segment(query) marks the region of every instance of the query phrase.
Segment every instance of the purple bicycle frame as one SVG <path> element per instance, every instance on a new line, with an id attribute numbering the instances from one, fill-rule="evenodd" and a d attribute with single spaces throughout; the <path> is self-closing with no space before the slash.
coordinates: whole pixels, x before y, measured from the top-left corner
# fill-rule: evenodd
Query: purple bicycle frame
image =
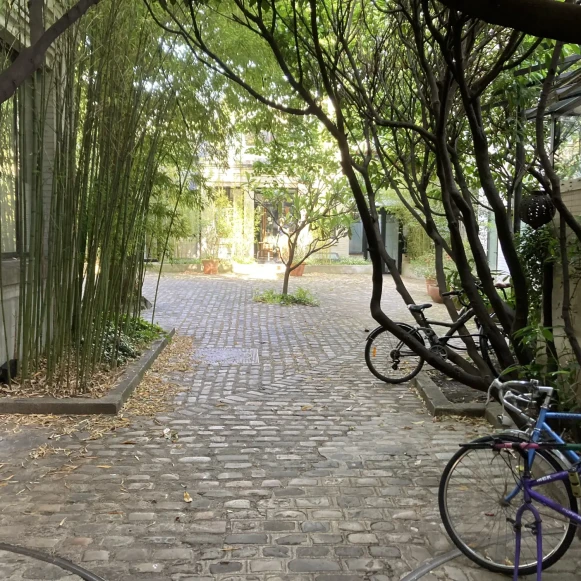
<path id="1" fill-rule="evenodd" d="M 533 500 L 555 511 L 568 518 L 576 524 L 581 525 L 581 516 L 574 512 L 562 506 L 556 502 L 535 491 L 534 488 L 558 481 L 566 481 L 569 477 L 569 471 L 561 471 L 537 479 L 523 478 L 521 482 L 525 503 L 518 509 L 515 519 L 515 560 L 514 581 L 518 581 L 518 572 L 520 560 L 522 515 L 527 511 L 531 512 L 535 519 L 536 531 L 535 530 L 537 549 L 537 581 L 541 581 L 542 577 L 542 522 L 538 511 L 532 503 Z"/>

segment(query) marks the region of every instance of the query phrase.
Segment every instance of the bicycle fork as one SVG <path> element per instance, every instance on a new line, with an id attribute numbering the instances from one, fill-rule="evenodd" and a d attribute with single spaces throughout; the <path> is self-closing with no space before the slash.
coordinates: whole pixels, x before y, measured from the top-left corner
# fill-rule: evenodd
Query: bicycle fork
<path id="1" fill-rule="evenodd" d="M 534 523 L 531 528 L 536 539 L 537 557 L 537 566 L 536 581 L 542 581 L 542 563 L 543 559 L 542 546 L 542 521 L 538 511 L 531 502 L 525 502 L 517 511 L 513 527 L 515 532 L 515 565 L 513 581 L 518 581 L 519 575 L 519 569 L 521 548 L 522 530 L 522 516 L 527 510 L 531 512 L 534 518 Z"/>

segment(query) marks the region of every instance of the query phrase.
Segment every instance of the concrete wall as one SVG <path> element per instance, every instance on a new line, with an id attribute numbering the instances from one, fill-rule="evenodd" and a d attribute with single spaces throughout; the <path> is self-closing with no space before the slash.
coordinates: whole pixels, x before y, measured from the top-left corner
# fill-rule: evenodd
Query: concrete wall
<path id="1" fill-rule="evenodd" d="M 569 354 L 570 348 L 564 334 L 562 314 L 563 290 L 562 271 L 558 264 L 555 268 L 553 295 L 553 320 L 555 341 L 559 354 L 563 359 L 564 363 L 573 360 L 573 356 Z M 581 273 L 575 272 L 571 269 L 570 275 L 571 281 L 571 293 L 570 297 L 572 321 L 577 339 L 581 342 L 581 288 L 578 283 Z M 581 218 L 581 179 L 563 181 L 561 185 L 563 201 L 576 218 Z M 572 243 L 575 239 L 574 234 L 570 231 L 569 236 Z M 558 216 L 555 221 L 558 222 Z"/>

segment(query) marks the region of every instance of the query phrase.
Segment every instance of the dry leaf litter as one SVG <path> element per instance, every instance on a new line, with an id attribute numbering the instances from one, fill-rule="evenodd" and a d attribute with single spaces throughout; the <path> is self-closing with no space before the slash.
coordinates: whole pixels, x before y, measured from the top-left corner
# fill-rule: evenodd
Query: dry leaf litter
<path id="1" fill-rule="evenodd" d="M 158 414 L 168 411 L 171 407 L 172 397 L 183 391 L 184 387 L 167 379 L 175 372 L 183 373 L 192 370 L 196 362 L 193 357 L 193 337 L 175 335 L 169 344 L 156 359 L 118 415 L 65 416 L 55 415 L 0 415 L 0 428 L 17 433 L 25 426 L 47 429 L 52 432 L 48 438 L 56 442 L 62 437 L 78 432 L 88 433 L 86 440 L 95 440 L 116 429 L 129 426 L 133 417 L 144 417 L 153 418 Z M 30 457 L 34 459 L 57 453 L 69 454 L 69 450 L 46 444 L 31 452 Z M 176 436 L 170 433 L 169 437 L 173 440 Z M 115 385 L 114 381 L 107 380 L 111 385 Z"/>

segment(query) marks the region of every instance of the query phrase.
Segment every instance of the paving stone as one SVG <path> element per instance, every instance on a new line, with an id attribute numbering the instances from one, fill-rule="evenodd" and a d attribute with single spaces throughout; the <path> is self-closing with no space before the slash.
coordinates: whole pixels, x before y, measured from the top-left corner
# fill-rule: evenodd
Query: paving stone
<path id="1" fill-rule="evenodd" d="M 307 535 L 301 534 L 295 534 L 293 535 L 289 535 L 277 538 L 275 542 L 280 545 L 298 545 L 307 543 L 308 539 Z"/>
<path id="2" fill-rule="evenodd" d="M 368 578 L 365 574 L 365 576 L 349 574 L 334 574 L 332 575 L 318 575 L 315 577 L 315 581 L 367 581 Z"/>
<path id="3" fill-rule="evenodd" d="M 290 571 L 305 573 L 321 571 L 340 571 L 340 566 L 338 562 L 320 559 L 296 559 L 291 561 L 288 566 Z"/>
<path id="4" fill-rule="evenodd" d="M 317 546 L 311 547 L 298 547 L 296 551 L 297 558 L 320 557 L 324 557 L 328 555 L 330 551 L 329 547 Z"/>
<path id="5" fill-rule="evenodd" d="M 238 562 L 223 562 L 210 565 L 210 573 L 218 575 L 221 574 L 234 573 L 238 572 L 242 570 L 242 563 Z"/>
<path id="6" fill-rule="evenodd" d="M 396 547 L 377 546 L 373 546 L 368 548 L 370 553 L 373 557 L 386 558 L 397 558 L 401 557 L 401 553 L 400 549 Z"/>
<path id="7" fill-rule="evenodd" d="M 131 570 L 137 573 L 161 573 L 165 568 L 164 564 L 158 563 L 140 563 L 132 566 Z"/>
<path id="8" fill-rule="evenodd" d="M 266 557 L 286 557 L 290 555 L 290 548 L 281 546 L 279 547 L 267 547 L 263 548 L 263 555 Z"/>
<path id="9" fill-rule="evenodd" d="M 265 521 L 263 527 L 265 531 L 291 531 L 295 530 L 296 526 L 295 522 L 279 521 Z"/>
<path id="10" fill-rule="evenodd" d="M 83 561 L 109 561 L 109 552 L 102 550 L 89 550 L 84 553 L 83 557 Z"/>
<path id="11" fill-rule="evenodd" d="M 250 500 L 244 499 L 239 499 L 237 500 L 233 500 L 225 502 L 224 505 L 225 508 L 238 509 L 243 509 L 247 508 L 248 510 L 251 506 L 251 504 Z"/>
<path id="12" fill-rule="evenodd" d="M 375 534 L 365 533 L 355 533 L 347 535 L 348 541 L 355 544 L 366 544 L 368 545 L 373 544 L 377 544 L 378 542 L 377 536 Z"/>
<path id="13" fill-rule="evenodd" d="M 370 280 L 368 276 L 306 274 L 299 282 L 319 297 L 318 308 L 256 304 L 253 293 L 273 287 L 271 281 L 245 280 L 237 276 L 163 275 L 155 314 L 162 326 L 192 336 L 197 350 L 257 349 L 259 363 L 210 362 L 204 357 L 188 372 L 167 368 L 167 380 L 184 388 L 156 419 L 125 414 L 129 423 L 95 441 L 84 431 L 61 438 L 58 445 L 74 451 L 68 460 L 79 467 L 72 472 L 61 470 L 66 460 L 58 453 L 31 460 L 28 448 L 1 458 L 0 480 L 9 483 L 0 490 L 0 539 L 47 550 L 81 562 L 107 580 L 128 581 L 397 581 L 426 560 L 451 549 L 442 529 L 437 506 L 437 486 L 445 463 L 461 442 L 488 431 L 486 426 L 445 418 L 433 423 L 409 384 L 387 386 L 370 375 L 363 357 L 365 330 L 376 326 L 369 314 Z M 17 581 L 70 578 L 58 570 L 37 566 L 3 553 L 0 559 L 0 578 Z M 422 577 L 422 581 L 499 581 L 499 577 L 458 558 Z M 581 546 L 574 543 L 567 555 L 546 573 L 547 580 L 578 581 Z M 408 310 L 395 291 L 392 277 L 384 276 L 383 305 L 394 320 L 413 322 Z M 34 441 L 34 449 L 47 441 L 43 431 L 20 425 L 18 435 L 0 428 L 3 446 L 13 440 Z M 145 276 L 144 296 L 152 296 L 158 280 L 149 275 Z M 411 282 L 414 299 L 425 301 L 425 284 Z M 161 436 L 165 426 L 179 433 L 178 443 L 172 443 Z M 447 318 L 445 307 L 436 305 L 429 314 Z M 192 496 L 192 504 L 182 501 L 185 489 Z M 84 449 L 82 461 L 75 458 L 76 451 Z"/>
<path id="14" fill-rule="evenodd" d="M 153 558 L 156 560 L 168 561 L 181 560 L 189 560 L 193 559 L 194 555 L 193 551 L 189 549 L 173 548 L 175 549 L 160 549 L 153 552 Z"/>
<path id="15" fill-rule="evenodd" d="M 226 536 L 225 542 L 230 545 L 241 544 L 268 544 L 268 538 L 266 534 L 233 534 Z"/>
<path id="16" fill-rule="evenodd" d="M 226 521 L 196 521 L 188 524 L 187 527 L 188 531 L 194 532 L 215 534 L 220 533 L 226 533 L 227 525 Z"/>
<path id="17" fill-rule="evenodd" d="M 256 572 L 260 573 L 264 572 L 281 571 L 283 568 L 283 562 L 278 560 L 270 559 L 266 560 L 255 560 L 250 563 L 250 569 L 252 572 Z"/>
<path id="18" fill-rule="evenodd" d="M 131 549 L 119 550 L 115 552 L 115 559 L 118 559 L 122 561 L 144 561 L 148 558 L 149 552 L 147 549 L 133 548 Z"/>
<path id="19" fill-rule="evenodd" d="M 346 564 L 348 569 L 353 570 L 376 571 L 383 570 L 386 566 L 383 561 L 375 559 L 366 559 L 347 559 Z"/>
<path id="20" fill-rule="evenodd" d="M 301 530 L 306 533 L 315 532 L 324 532 L 328 531 L 330 526 L 329 523 L 324 523 L 318 522 L 309 521 L 301 523 Z"/>
<path id="21" fill-rule="evenodd" d="M 60 580 L 66 576 L 61 568 L 54 566 L 45 564 L 41 566 L 29 567 L 25 569 L 22 575 L 23 579 L 50 581 L 55 580 Z"/>

